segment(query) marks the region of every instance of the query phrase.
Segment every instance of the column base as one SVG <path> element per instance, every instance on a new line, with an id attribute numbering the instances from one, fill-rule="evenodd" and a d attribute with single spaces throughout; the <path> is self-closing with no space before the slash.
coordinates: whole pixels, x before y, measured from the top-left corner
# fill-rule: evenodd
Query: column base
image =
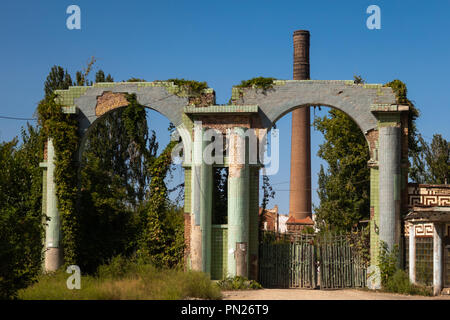
<path id="1" fill-rule="evenodd" d="M 45 252 L 45 261 L 44 268 L 46 272 L 53 272 L 59 269 L 62 265 L 62 252 L 61 248 L 47 248 Z"/>
<path id="2" fill-rule="evenodd" d="M 372 265 L 368 267 L 367 272 L 367 287 L 372 290 L 380 290 L 381 288 L 381 273 L 379 267 L 375 265 Z"/>

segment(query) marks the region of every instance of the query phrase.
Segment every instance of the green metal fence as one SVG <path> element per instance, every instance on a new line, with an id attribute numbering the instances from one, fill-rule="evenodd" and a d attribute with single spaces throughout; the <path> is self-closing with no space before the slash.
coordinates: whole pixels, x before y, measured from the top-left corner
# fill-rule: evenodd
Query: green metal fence
<path id="1" fill-rule="evenodd" d="M 299 288 L 311 288 L 331 289 L 344 288 L 365 287 L 367 274 L 365 265 L 360 255 L 345 235 L 329 235 L 321 236 L 315 235 L 264 234 L 260 243 L 259 262 L 259 281 L 264 287 Z"/>

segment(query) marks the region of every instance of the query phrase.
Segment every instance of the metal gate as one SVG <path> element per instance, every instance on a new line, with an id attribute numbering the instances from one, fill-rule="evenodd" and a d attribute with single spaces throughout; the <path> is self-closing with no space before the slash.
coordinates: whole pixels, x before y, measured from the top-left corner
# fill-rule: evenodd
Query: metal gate
<path id="1" fill-rule="evenodd" d="M 307 235 L 284 235 L 269 241 L 265 240 L 260 243 L 259 260 L 259 281 L 264 288 L 312 288 L 330 289 L 362 287 L 366 287 L 366 269 L 360 256 L 351 245 L 345 236 L 332 236 L 322 237 Z"/>
<path id="2" fill-rule="evenodd" d="M 270 243 L 260 243 L 259 260 L 259 281 L 263 287 L 294 288 L 315 288 L 317 280 L 315 262 L 316 262 L 315 253 L 315 246 L 313 245 L 311 237 L 296 238 L 294 242 L 283 240 Z"/>
<path id="3" fill-rule="evenodd" d="M 366 287 L 366 282 L 367 272 L 361 257 L 357 251 L 349 242 L 346 236 L 334 236 L 332 237 L 323 237 L 318 239 L 317 244 L 319 254 L 320 282 L 320 289 L 352 288 L 359 287 Z"/>

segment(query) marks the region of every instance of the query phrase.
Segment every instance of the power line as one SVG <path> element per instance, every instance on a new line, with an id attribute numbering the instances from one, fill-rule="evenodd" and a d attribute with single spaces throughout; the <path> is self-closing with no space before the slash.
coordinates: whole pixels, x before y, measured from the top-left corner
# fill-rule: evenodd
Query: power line
<path id="1" fill-rule="evenodd" d="M 37 118 L 25 118 L 8 116 L 4 116 L 0 115 L 0 119 L 14 120 L 29 121 L 37 121 Z M 175 94 L 170 94 L 164 97 L 150 102 L 149 105 L 164 100 L 173 96 L 175 96 Z M 87 118 L 96 117 L 98 117 L 94 114 L 92 115 L 86 115 Z M 147 107 L 153 110 L 155 110 L 150 107 Z"/>
<path id="2" fill-rule="evenodd" d="M 4 116 L 0 115 L 0 119 L 16 120 L 31 121 L 35 121 L 38 119 L 34 118 L 24 118 L 18 117 Z"/>

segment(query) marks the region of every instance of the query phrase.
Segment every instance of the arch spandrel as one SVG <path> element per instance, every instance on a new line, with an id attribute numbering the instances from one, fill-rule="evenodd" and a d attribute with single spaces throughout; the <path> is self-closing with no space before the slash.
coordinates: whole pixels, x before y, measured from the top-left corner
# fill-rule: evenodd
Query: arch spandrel
<path id="1" fill-rule="evenodd" d="M 331 80 L 288 80 L 284 81 L 275 81 L 273 88 L 265 90 L 253 88 L 233 88 L 233 99 L 235 104 L 258 105 L 261 111 L 263 126 L 269 128 L 279 119 L 286 114 L 298 107 L 319 105 L 332 107 L 340 110 L 347 114 L 354 120 L 364 133 L 369 132 L 377 127 L 377 119 L 371 111 L 371 105 L 385 105 L 396 104 L 396 98 L 391 88 L 376 84 L 374 85 L 367 84 L 363 85 L 355 84 L 351 81 Z"/>
<path id="2" fill-rule="evenodd" d="M 119 94 L 121 93 L 136 94 L 137 100 L 140 104 L 159 112 L 165 116 L 176 126 L 180 125 L 182 121 L 181 117 L 184 106 L 188 105 L 189 101 L 188 97 L 175 92 L 174 87 L 158 86 L 151 86 L 155 83 L 129 83 L 123 84 L 119 83 L 108 86 L 94 87 L 88 88 L 84 94 L 79 97 L 74 99 L 74 104 L 77 108 L 79 112 L 78 116 L 80 125 L 80 130 L 86 130 L 96 119 L 102 115 L 96 109 L 99 105 L 99 99 L 102 99 L 107 94 Z M 124 105 L 119 103 L 110 107 L 107 111 Z"/>

